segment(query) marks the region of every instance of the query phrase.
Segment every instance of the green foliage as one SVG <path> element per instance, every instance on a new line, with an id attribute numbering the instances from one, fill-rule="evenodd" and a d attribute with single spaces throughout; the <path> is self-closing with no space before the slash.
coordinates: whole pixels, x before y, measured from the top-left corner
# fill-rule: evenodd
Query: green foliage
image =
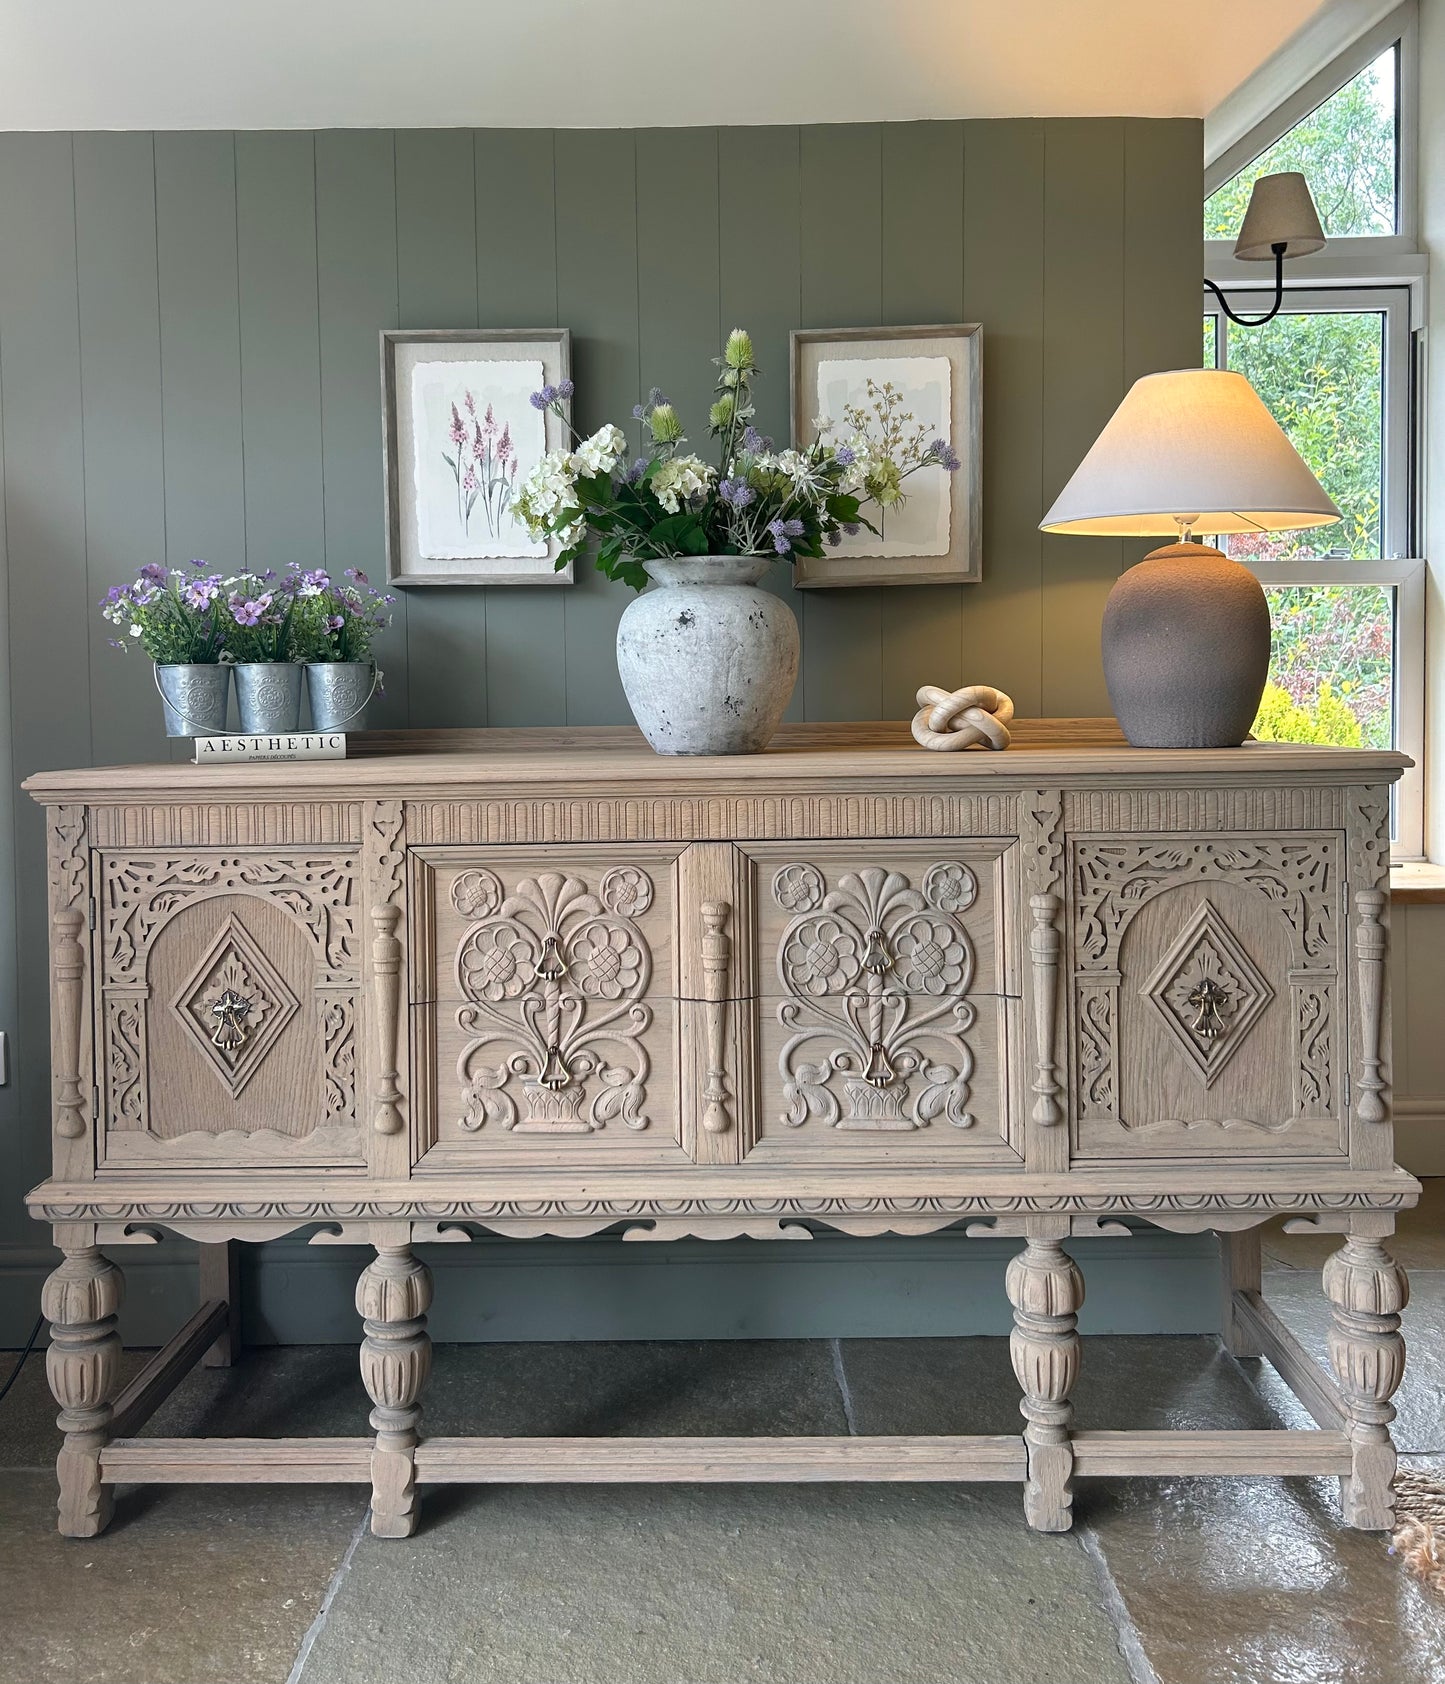
<path id="1" fill-rule="evenodd" d="M 1285 312 L 1266 326 L 1229 333 L 1228 366 L 1246 376 L 1343 514 L 1340 524 L 1231 542 L 1231 552 L 1253 561 L 1342 552 L 1353 557 L 1380 557 L 1383 430 L 1383 316 L 1375 311 Z"/>
<path id="2" fill-rule="evenodd" d="M 1266 685 L 1252 733 L 1258 740 L 1318 744 L 1358 748 L 1364 743 L 1361 723 L 1349 706 L 1346 697 L 1336 692 L 1328 682 L 1321 683 L 1312 709 L 1297 703 L 1283 687 L 1272 682 Z"/>
<path id="3" fill-rule="evenodd" d="M 1290 130 L 1264 153 L 1204 202 L 1204 238 L 1233 239 L 1238 233 L 1253 185 L 1261 175 L 1297 170 L 1306 174 L 1327 238 L 1394 234 L 1396 225 L 1395 49 L 1390 48 Z"/>

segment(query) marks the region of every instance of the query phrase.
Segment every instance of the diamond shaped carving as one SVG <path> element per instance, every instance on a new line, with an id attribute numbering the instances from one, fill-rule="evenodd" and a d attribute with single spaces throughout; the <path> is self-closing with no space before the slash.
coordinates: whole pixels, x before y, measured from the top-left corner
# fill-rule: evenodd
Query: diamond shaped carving
<path id="1" fill-rule="evenodd" d="M 1274 991 L 1226 921 L 1211 904 L 1201 904 L 1141 992 L 1208 1087 L 1212 1085 L 1246 1039 L 1250 1029 L 1274 997 Z"/>
<path id="2" fill-rule="evenodd" d="M 170 1005 L 226 1090 L 236 1098 L 256 1072 L 274 1043 L 299 1009 L 299 1002 L 287 983 L 234 914 L 229 917 Z"/>

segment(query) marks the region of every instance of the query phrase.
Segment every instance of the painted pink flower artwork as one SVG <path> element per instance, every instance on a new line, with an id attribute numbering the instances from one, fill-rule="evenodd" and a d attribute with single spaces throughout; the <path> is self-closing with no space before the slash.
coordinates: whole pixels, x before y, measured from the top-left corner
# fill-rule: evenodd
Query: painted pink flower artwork
<path id="1" fill-rule="evenodd" d="M 413 368 L 412 403 L 418 545 L 423 557 L 444 560 L 545 556 L 546 550 L 513 515 L 513 497 L 520 480 L 546 451 L 545 418 L 528 402 L 533 380 L 541 374 L 541 365 L 527 361 L 460 361 L 419 363 Z"/>

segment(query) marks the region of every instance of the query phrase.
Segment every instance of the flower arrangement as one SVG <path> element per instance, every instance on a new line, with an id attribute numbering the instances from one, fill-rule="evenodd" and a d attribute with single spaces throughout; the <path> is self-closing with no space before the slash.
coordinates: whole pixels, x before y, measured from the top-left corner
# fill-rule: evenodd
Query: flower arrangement
<path id="1" fill-rule="evenodd" d="M 345 569 L 346 584 L 336 584 L 324 570 L 297 571 L 293 587 L 295 603 L 291 631 L 297 658 L 309 662 L 361 662 L 370 659 L 372 640 L 390 621 L 394 595 L 376 590 L 361 569 Z"/>
<path id="2" fill-rule="evenodd" d="M 208 571 L 206 562 L 193 560 L 183 569 L 168 570 L 162 563 L 147 563 L 132 584 L 112 586 L 100 603 L 103 618 L 124 632 L 124 637 L 111 639 L 112 646 L 125 650 L 137 641 L 156 665 L 210 664 L 220 661 L 226 648 L 229 617 L 224 599 L 226 580 Z"/>
<path id="3" fill-rule="evenodd" d="M 226 577 L 209 570 L 205 561 L 193 560 L 183 569 L 169 570 L 161 563 L 147 563 L 132 584 L 113 586 L 101 601 L 102 617 L 126 633 L 111 644 L 125 650 L 137 641 L 157 665 L 204 663 L 355 662 L 369 660 L 374 636 L 389 623 L 393 595 L 376 590 L 361 569 L 346 569 L 344 584 L 334 583 L 327 571 L 292 564 L 283 575 L 273 570 Z"/>
<path id="4" fill-rule="evenodd" d="M 641 589 L 648 581 L 643 562 L 664 557 L 714 555 L 821 556 L 824 548 L 863 528 L 878 530 L 862 511 L 869 504 L 882 513 L 903 503 L 907 478 L 923 469 L 957 470 L 960 460 L 944 438 L 927 439 L 891 386 L 868 389 L 874 413 L 849 405 L 845 430 L 827 416 L 817 421 L 818 441 L 804 450 L 778 450 L 753 424 L 752 382 L 758 373 L 750 334 L 737 327 L 727 337 L 708 419 L 709 435 L 721 441 L 717 468 L 689 451 L 680 416 L 657 388 L 632 412 L 641 429 L 643 452 L 626 463 L 627 435 L 610 423 L 584 440 L 572 430 L 564 411 L 573 383 L 545 386 L 531 397 L 532 406 L 558 414 L 574 440 L 573 449 L 550 452 L 535 465 L 512 495 L 510 508 L 536 541 L 555 536 L 560 547 L 559 570 L 579 556 L 590 532 L 599 539 L 595 565 L 607 576 Z"/>

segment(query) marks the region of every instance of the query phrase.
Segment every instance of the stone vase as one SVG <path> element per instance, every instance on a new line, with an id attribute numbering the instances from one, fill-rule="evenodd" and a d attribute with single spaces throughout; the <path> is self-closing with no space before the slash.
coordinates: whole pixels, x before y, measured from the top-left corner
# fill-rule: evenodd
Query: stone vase
<path id="1" fill-rule="evenodd" d="M 219 663 L 160 664 L 155 667 L 156 683 L 163 699 L 166 736 L 171 737 L 192 737 L 225 733 L 230 680 L 230 667 Z"/>
<path id="2" fill-rule="evenodd" d="M 371 661 L 343 662 L 308 662 L 305 670 L 312 729 L 318 732 L 361 731 L 366 728 L 366 711 L 375 687 L 375 668 Z"/>
<path id="3" fill-rule="evenodd" d="M 617 660 L 624 692 L 639 727 L 656 753 L 672 755 L 727 755 L 760 752 L 773 736 L 796 683 L 800 641 L 795 617 L 786 603 L 759 587 L 774 558 L 724 555 L 650 560 L 643 564 L 655 585 L 628 604 L 617 630 Z"/>
<path id="4" fill-rule="evenodd" d="M 1101 637 L 1104 672 L 1112 708 L 1130 743 L 1135 747 L 1200 748 L 1237 746 L 1244 741 L 1255 718 L 1267 677 L 1271 645 L 1271 624 L 1265 592 L 1251 571 L 1207 544 L 1166 545 L 1120 575 L 1106 602 Z"/>
<path id="5" fill-rule="evenodd" d="M 298 732 L 303 678 L 302 666 L 289 662 L 236 663 L 235 672 L 241 729 L 245 734 L 282 735 Z"/>

